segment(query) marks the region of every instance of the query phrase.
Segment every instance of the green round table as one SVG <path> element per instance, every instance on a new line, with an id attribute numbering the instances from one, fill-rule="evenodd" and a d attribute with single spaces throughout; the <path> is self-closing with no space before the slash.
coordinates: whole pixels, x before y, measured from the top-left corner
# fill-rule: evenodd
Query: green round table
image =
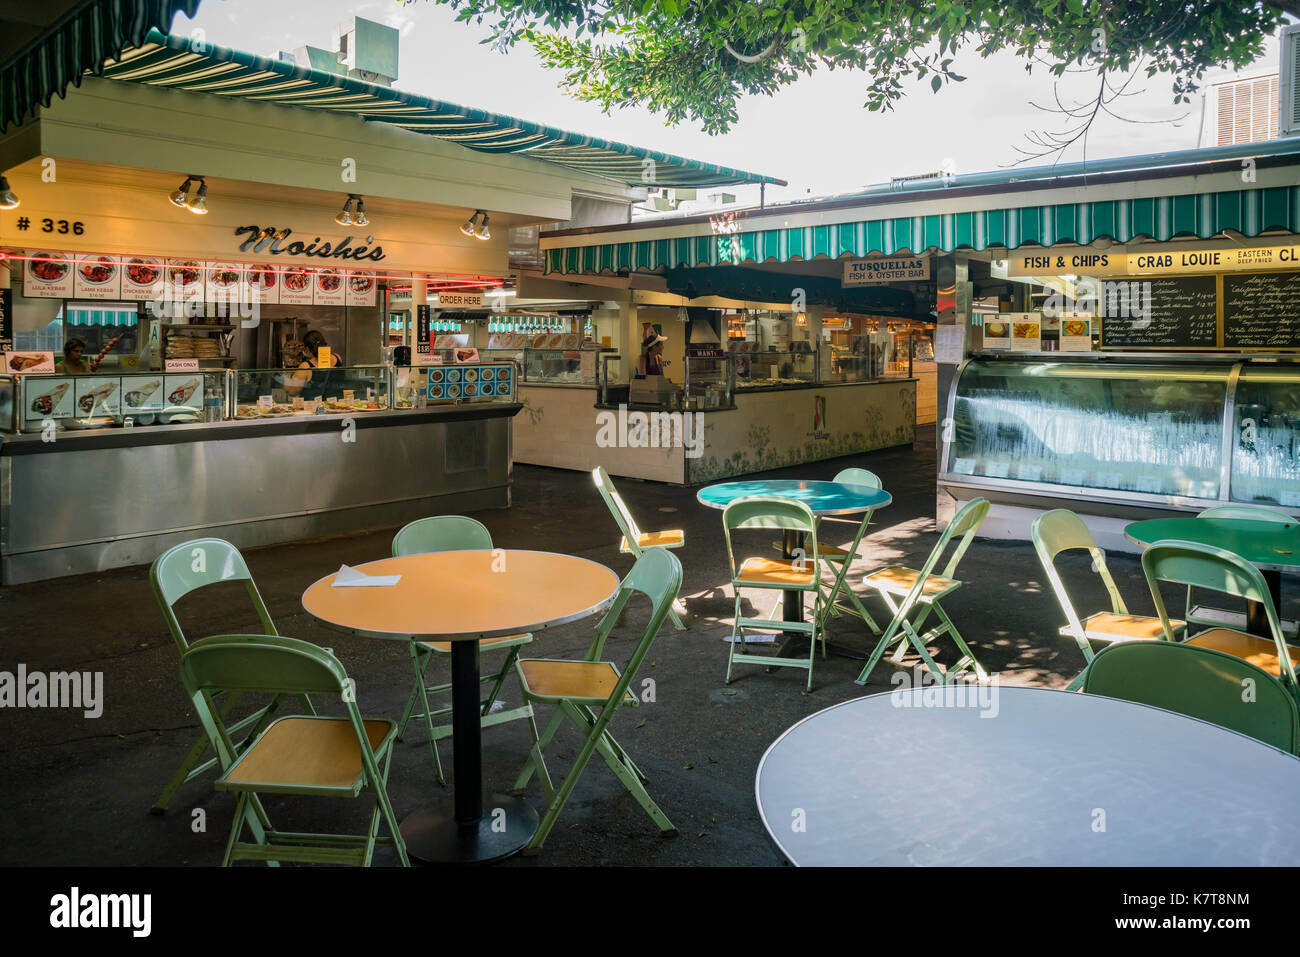
<path id="1" fill-rule="evenodd" d="M 1125 538 L 1145 547 L 1159 540 L 1171 539 L 1195 542 L 1231 551 L 1259 568 L 1268 586 L 1275 607 L 1281 616 L 1281 571 L 1300 568 L 1300 522 L 1278 523 L 1264 521 L 1187 517 L 1139 521 L 1125 527 Z M 1247 629 L 1251 634 L 1272 638 L 1262 605 L 1254 602 L 1248 602 Z"/>

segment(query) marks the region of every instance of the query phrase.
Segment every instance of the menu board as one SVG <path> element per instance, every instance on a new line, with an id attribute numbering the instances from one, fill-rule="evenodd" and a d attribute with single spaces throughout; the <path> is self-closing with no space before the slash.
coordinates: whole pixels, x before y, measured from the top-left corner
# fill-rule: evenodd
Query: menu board
<path id="1" fill-rule="evenodd" d="M 313 288 L 314 270 L 297 266 L 284 269 L 279 276 L 282 285 L 279 303 L 284 304 L 312 305 L 313 301 Z"/>
<path id="2" fill-rule="evenodd" d="M 77 255 L 73 278 L 73 295 L 78 299 L 107 300 L 118 301 L 121 297 L 121 261 L 119 257 L 92 254 L 86 255 Z"/>
<path id="3" fill-rule="evenodd" d="M 124 380 L 123 409 L 127 411 L 156 410 L 164 406 L 165 393 L 163 389 L 163 376 L 140 376 Z"/>
<path id="4" fill-rule="evenodd" d="M 168 406 L 189 406 L 197 409 L 203 407 L 204 393 L 202 386 L 202 379 L 196 375 L 164 375 L 164 384 L 165 400 Z"/>
<path id="5" fill-rule="evenodd" d="M 1247 275 L 1224 275 L 1224 345 L 1228 347 L 1253 348 L 1300 348 L 1300 271 Z"/>
<path id="6" fill-rule="evenodd" d="M 204 263 L 195 260 L 183 259 L 168 259 L 167 264 L 167 298 L 171 303 L 187 304 L 186 313 L 190 303 L 200 303 L 204 302 L 205 278 L 205 270 Z M 203 310 L 200 306 L 196 311 L 200 316 Z"/>
<path id="7" fill-rule="evenodd" d="M 119 415 L 121 398 L 120 391 L 121 380 L 115 377 L 109 378 L 83 376 L 75 379 L 75 401 L 76 415 L 104 414 L 111 415 Z"/>
<path id="8" fill-rule="evenodd" d="M 135 256 L 129 256 L 122 259 L 121 292 L 121 299 L 128 301 L 152 301 L 164 298 L 165 293 L 164 264 L 163 260 L 158 258 Z"/>
<path id="9" fill-rule="evenodd" d="M 1160 277 L 1119 283 L 1132 291 L 1136 286 L 1141 291 L 1130 298 L 1121 296 L 1116 303 L 1103 294 L 1101 325 L 1102 348 L 1215 348 L 1217 344 L 1217 281 L 1214 275 L 1188 277 Z"/>
<path id="10" fill-rule="evenodd" d="M 313 302 L 317 305 L 345 305 L 344 277 L 338 270 L 326 269 L 321 269 L 314 275 L 314 285 Z"/>
<path id="11" fill-rule="evenodd" d="M 28 251 L 29 258 L 24 271 L 24 284 L 23 295 L 27 298 L 67 298 L 72 295 L 73 281 L 73 271 L 71 257 L 67 252 Z"/>
<path id="12" fill-rule="evenodd" d="M 245 282 L 244 269 L 240 264 L 225 262 L 211 262 L 207 264 L 206 289 L 205 297 L 207 302 L 238 306 Z"/>
<path id="13" fill-rule="evenodd" d="M 0 354 L 10 351 L 13 346 L 12 290 L 8 287 L 0 289 Z"/>
<path id="14" fill-rule="evenodd" d="M 355 271 L 347 274 L 345 305 L 356 307 L 376 306 L 377 302 L 377 275 L 372 272 Z"/>
<path id="15" fill-rule="evenodd" d="M 52 378 L 41 381 L 38 385 L 28 388 L 26 395 L 27 406 L 24 410 L 24 417 L 27 421 L 40 420 L 46 417 L 58 419 L 72 417 L 74 406 L 73 380 L 69 378 Z"/>
<path id="16" fill-rule="evenodd" d="M 256 302 L 264 304 L 278 304 L 280 300 L 280 276 L 273 268 L 266 266 L 255 265 L 247 267 L 245 274 L 245 281 L 248 291 L 247 302 Z"/>

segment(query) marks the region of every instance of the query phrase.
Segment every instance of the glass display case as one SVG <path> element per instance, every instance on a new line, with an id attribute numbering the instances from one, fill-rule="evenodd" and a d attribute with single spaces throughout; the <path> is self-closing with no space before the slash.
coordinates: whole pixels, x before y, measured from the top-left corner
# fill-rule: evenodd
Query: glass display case
<path id="1" fill-rule="evenodd" d="M 1123 499 L 1152 504 L 1218 500 L 1223 492 L 1225 411 L 1233 369 L 1231 363 L 1039 361 L 1008 359 L 972 359 L 963 366 L 953 391 L 950 423 L 945 423 L 943 471 L 954 481 L 993 485 L 1006 483 L 1122 493 Z"/>
<path id="2" fill-rule="evenodd" d="M 1270 505 L 1293 509 L 1300 508 L 1300 365 L 1265 366 L 1251 363 L 1242 370 L 1237 381 L 1234 398 L 1235 433 L 1231 442 L 1231 500 L 1238 502 Z"/>
<path id="3" fill-rule="evenodd" d="M 706 409 L 732 409 L 735 384 L 735 355 L 720 352 L 707 356 L 689 354 L 685 356 L 683 399 L 691 408 Z"/>
<path id="4" fill-rule="evenodd" d="M 595 385 L 598 349 L 575 350 L 541 349 L 531 349 L 524 350 L 523 377 L 527 383 L 549 383 Z"/>
<path id="5" fill-rule="evenodd" d="M 221 420 L 227 417 L 227 373 L 223 371 L 194 371 L 111 374 L 15 376 L 15 392 L 17 396 L 13 427 L 24 432 L 36 432 L 49 428 L 48 423 L 61 430 L 146 426 Z"/>
<path id="6" fill-rule="evenodd" d="M 797 386 L 805 386 L 819 382 L 819 352 L 812 350 L 810 343 L 797 343 L 810 348 L 804 350 L 776 352 L 734 352 L 735 369 L 734 374 L 736 390 Z"/>
<path id="7" fill-rule="evenodd" d="M 825 376 L 824 382 L 841 382 L 870 381 L 893 376 L 906 376 L 910 369 L 903 352 L 902 372 L 898 371 L 896 333 L 868 331 L 851 336 L 845 348 L 832 348 L 828 367 L 822 370 Z"/>
<path id="8" fill-rule="evenodd" d="M 235 371 L 235 418 L 250 419 L 316 414 L 318 408 L 327 413 L 387 411 L 389 404 L 388 393 L 389 369 L 382 365 L 297 369 L 256 369 Z"/>

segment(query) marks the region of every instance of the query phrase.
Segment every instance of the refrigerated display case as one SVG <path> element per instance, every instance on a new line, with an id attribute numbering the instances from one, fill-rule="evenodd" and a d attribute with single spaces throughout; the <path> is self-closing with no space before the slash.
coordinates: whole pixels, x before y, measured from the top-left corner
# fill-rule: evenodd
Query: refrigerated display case
<path id="1" fill-rule="evenodd" d="M 252 369 L 235 371 L 235 417 L 243 419 L 315 414 L 318 407 L 327 412 L 377 412 L 389 409 L 388 397 L 389 369 L 385 365 L 297 369 Z"/>
<path id="2" fill-rule="evenodd" d="M 1053 358 L 977 357 L 964 362 L 953 382 L 943 433 L 940 484 L 954 488 L 1012 492 L 1021 498 L 1037 496 L 1151 508 L 1197 510 L 1222 501 L 1257 502 L 1300 511 L 1300 363 L 1285 360 L 1243 361 L 1238 357 L 1124 356 L 1098 353 L 1087 356 Z"/>
<path id="3" fill-rule="evenodd" d="M 820 382 L 819 352 L 810 348 L 808 350 L 753 352 L 734 352 L 735 366 L 735 387 L 737 391 L 791 387 L 803 387 Z"/>

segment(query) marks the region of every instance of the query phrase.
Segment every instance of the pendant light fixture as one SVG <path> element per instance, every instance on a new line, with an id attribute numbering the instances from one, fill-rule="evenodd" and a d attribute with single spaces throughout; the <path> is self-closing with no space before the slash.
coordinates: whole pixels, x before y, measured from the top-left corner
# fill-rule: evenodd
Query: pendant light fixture
<path id="1" fill-rule="evenodd" d="M 485 210 L 477 209 L 467 222 L 459 227 L 461 233 L 468 237 L 471 236 L 485 241 L 491 237 L 488 225 L 489 221 L 488 216 Z M 482 217 L 481 223 L 476 222 Z"/>
<path id="2" fill-rule="evenodd" d="M 8 210 L 17 208 L 20 204 L 18 197 L 12 192 L 6 177 L 0 174 L 0 210 Z"/>
<path id="3" fill-rule="evenodd" d="M 356 205 L 356 210 L 353 216 L 353 224 L 359 226 L 364 226 L 369 225 L 369 220 L 365 213 L 365 206 L 363 197 L 359 195 L 355 195 Z"/>
<path id="4" fill-rule="evenodd" d="M 353 198 L 350 194 L 343 206 L 341 211 L 334 217 L 334 221 L 338 224 L 344 226 L 352 225 L 353 219 L 351 209 Z"/>
<path id="5" fill-rule="evenodd" d="M 206 202 L 207 189 L 204 177 L 190 173 L 178 189 L 169 194 L 168 199 L 174 205 L 181 208 L 185 208 L 198 215 L 203 215 L 207 213 Z M 188 194 L 195 180 L 199 183 L 199 188 L 194 198 L 191 200 Z"/>
<path id="6" fill-rule="evenodd" d="M 359 226 L 368 226 L 369 221 L 365 214 L 364 200 L 359 194 L 349 194 L 341 211 L 333 219 L 338 224 L 344 226 L 354 225 Z M 355 202 L 355 213 L 352 209 Z"/>

